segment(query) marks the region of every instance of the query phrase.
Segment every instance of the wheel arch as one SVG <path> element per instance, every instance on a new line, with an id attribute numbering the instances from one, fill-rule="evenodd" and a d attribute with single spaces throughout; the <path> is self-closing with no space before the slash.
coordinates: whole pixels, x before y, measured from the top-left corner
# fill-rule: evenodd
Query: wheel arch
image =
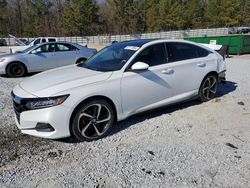
<path id="1" fill-rule="evenodd" d="M 28 73 L 28 69 L 29 70 L 27 65 L 20 61 L 12 61 L 6 65 L 5 70 L 7 73 L 7 68 L 13 63 L 18 63 L 22 64 L 25 68 L 26 69 L 26 73 Z"/>
<path id="2" fill-rule="evenodd" d="M 207 76 L 211 75 L 215 75 L 217 78 L 218 80 L 218 73 L 215 71 L 211 71 L 207 73 L 202 80 L 200 84 L 200 87 L 198 88 L 200 88 L 203 82 L 206 78 Z"/>
<path id="3" fill-rule="evenodd" d="M 72 134 L 71 129 L 70 127 L 73 121 L 74 115 L 75 115 L 82 104 L 90 101 L 101 99 L 107 101 L 112 107 L 114 111 L 115 119 L 115 123 L 117 120 L 117 109 L 114 102 L 109 98 L 105 96 L 101 95 L 95 95 L 97 96 L 92 96 L 87 98 L 82 101 L 76 106 L 71 114 L 70 118 L 69 127 L 71 136 Z"/>
<path id="4" fill-rule="evenodd" d="M 207 73 L 202 80 L 199 87 L 198 95 L 200 96 L 200 91 L 201 93 L 200 89 L 201 91 L 202 84 L 206 78 L 210 75 L 215 75 L 218 81 L 219 74 L 215 71 L 211 71 Z"/>

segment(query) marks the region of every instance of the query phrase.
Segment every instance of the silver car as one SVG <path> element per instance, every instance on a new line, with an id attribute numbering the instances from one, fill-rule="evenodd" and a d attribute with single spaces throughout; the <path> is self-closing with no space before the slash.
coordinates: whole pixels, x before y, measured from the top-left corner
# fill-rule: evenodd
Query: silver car
<path id="1" fill-rule="evenodd" d="M 83 62 L 97 52 L 95 49 L 90 49 L 86 47 L 76 44 L 65 42 L 52 42 L 48 43 L 45 43 L 33 46 L 21 52 L 21 53 L 5 55 L 0 56 L 0 75 L 6 74 L 10 77 L 21 77 L 28 73 L 39 72 L 59 67 L 74 64 Z"/>

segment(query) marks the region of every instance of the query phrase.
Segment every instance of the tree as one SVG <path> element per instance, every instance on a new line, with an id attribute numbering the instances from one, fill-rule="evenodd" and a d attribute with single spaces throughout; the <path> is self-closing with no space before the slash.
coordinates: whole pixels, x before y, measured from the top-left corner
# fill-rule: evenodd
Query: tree
<path id="1" fill-rule="evenodd" d="M 209 0 L 207 6 L 207 7 L 205 10 L 205 15 L 206 25 L 209 27 L 225 27 L 235 26 L 239 24 L 239 16 L 238 12 L 239 8 L 240 5 L 238 0 Z"/>
<path id="2" fill-rule="evenodd" d="M 7 11 L 6 13 L 7 4 L 6 0 L 0 0 L 0 36 L 2 35 L 6 35 L 7 31 Z"/>
<path id="3" fill-rule="evenodd" d="M 156 1 L 152 1 L 151 7 L 148 9 L 147 20 L 148 27 L 150 31 L 163 31 L 182 28 L 184 24 L 184 21 L 182 15 L 182 8 L 181 3 L 177 1 L 167 0 L 159 0 L 157 4 Z"/>
<path id="4" fill-rule="evenodd" d="M 69 0 L 65 2 L 64 7 L 65 7 L 62 14 L 61 25 L 64 34 L 69 35 L 88 35 L 92 34 L 96 32 L 96 25 L 98 22 L 98 18 L 97 14 L 98 12 L 98 8 L 95 1 L 93 0 Z"/>
<path id="5" fill-rule="evenodd" d="M 35 0 L 37 1 L 30 0 L 26 0 L 26 7 L 25 11 L 26 15 L 24 19 L 25 19 L 24 30 L 23 34 L 27 36 L 46 36 L 50 35 L 51 31 L 50 26 L 50 19 L 52 16 L 49 10 L 52 6 L 52 5 L 49 1 L 43 0 Z"/>
<path id="6" fill-rule="evenodd" d="M 239 9 L 239 14 L 238 12 L 239 18 L 239 25 L 242 26 L 249 26 L 250 24 L 250 1 L 248 0 L 240 0 Z"/>
<path id="7" fill-rule="evenodd" d="M 184 29 L 191 28 L 200 28 L 205 27 L 204 24 L 204 17 L 205 5 L 204 1 L 198 0 L 189 0 L 182 4 L 183 16 L 182 18 L 184 21 L 184 26 L 183 24 Z"/>

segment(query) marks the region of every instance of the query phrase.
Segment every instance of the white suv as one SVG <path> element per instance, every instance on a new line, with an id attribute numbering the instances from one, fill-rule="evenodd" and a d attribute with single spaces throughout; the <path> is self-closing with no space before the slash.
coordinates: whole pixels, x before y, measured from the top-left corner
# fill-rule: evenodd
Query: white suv
<path id="1" fill-rule="evenodd" d="M 103 49 L 84 63 L 52 70 L 36 75 L 25 80 L 15 87 L 12 94 L 14 102 L 14 107 L 16 115 L 16 123 L 23 133 L 46 138 L 56 139 L 73 135 L 81 141 L 92 141 L 103 137 L 107 135 L 115 121 L 120 121 L 134 114 L 163 106 L 198 97 L 202 101 L 207 101 L 214 98 L 217 91 L 217 87 L 220 82 L 225 80 L 225 63 L 222 57 L 216 52 L 201 45 L 190 42 L 179 40 L 136 40 L 117 43 Z"/>

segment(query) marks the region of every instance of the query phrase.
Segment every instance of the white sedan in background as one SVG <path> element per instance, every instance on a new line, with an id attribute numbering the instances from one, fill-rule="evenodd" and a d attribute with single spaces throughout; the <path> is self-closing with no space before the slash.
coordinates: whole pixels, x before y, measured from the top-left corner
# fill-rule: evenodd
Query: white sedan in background
<path id="1" fill-rule="evenodd" d="M 79 63 L 84 61 L 90 57 L 97 52 L 95 49 L 90 49 L 86 47 L 77 44 L 65 42 L 50 42 L 48 43 L 44 43 L 30 47 L 20 53 L 4 55 L 0 56 L 0 75 L 5 74 L 11 77 L 21 77 L 28 73 L 36 72 L 40 72 L 51 69 L 63 66 Z"/>
<path id="2" fill-rule="evenodd" d="M 179 40 L 136 40 L 117 43 L 105 48 L 89 59 L 84 63 L 52 70 L 36 75 L 25 80 L 15 87 L 12 93 L 17 126 L 23 133 L 46 138 L 56 139 L 73 135 L 81 141 L 90 141 L 102 138 L 108 134 L 115 121 L 120 121 L 132 115 L 163 106 L 197 98 L 204 102 L 211 100 L 216 96 L 217 87 L 220 82 L 225 80 L 225 73 L 226 69 L 224 60 L 218 53 L 204 46 L 195 43 Z"/>

